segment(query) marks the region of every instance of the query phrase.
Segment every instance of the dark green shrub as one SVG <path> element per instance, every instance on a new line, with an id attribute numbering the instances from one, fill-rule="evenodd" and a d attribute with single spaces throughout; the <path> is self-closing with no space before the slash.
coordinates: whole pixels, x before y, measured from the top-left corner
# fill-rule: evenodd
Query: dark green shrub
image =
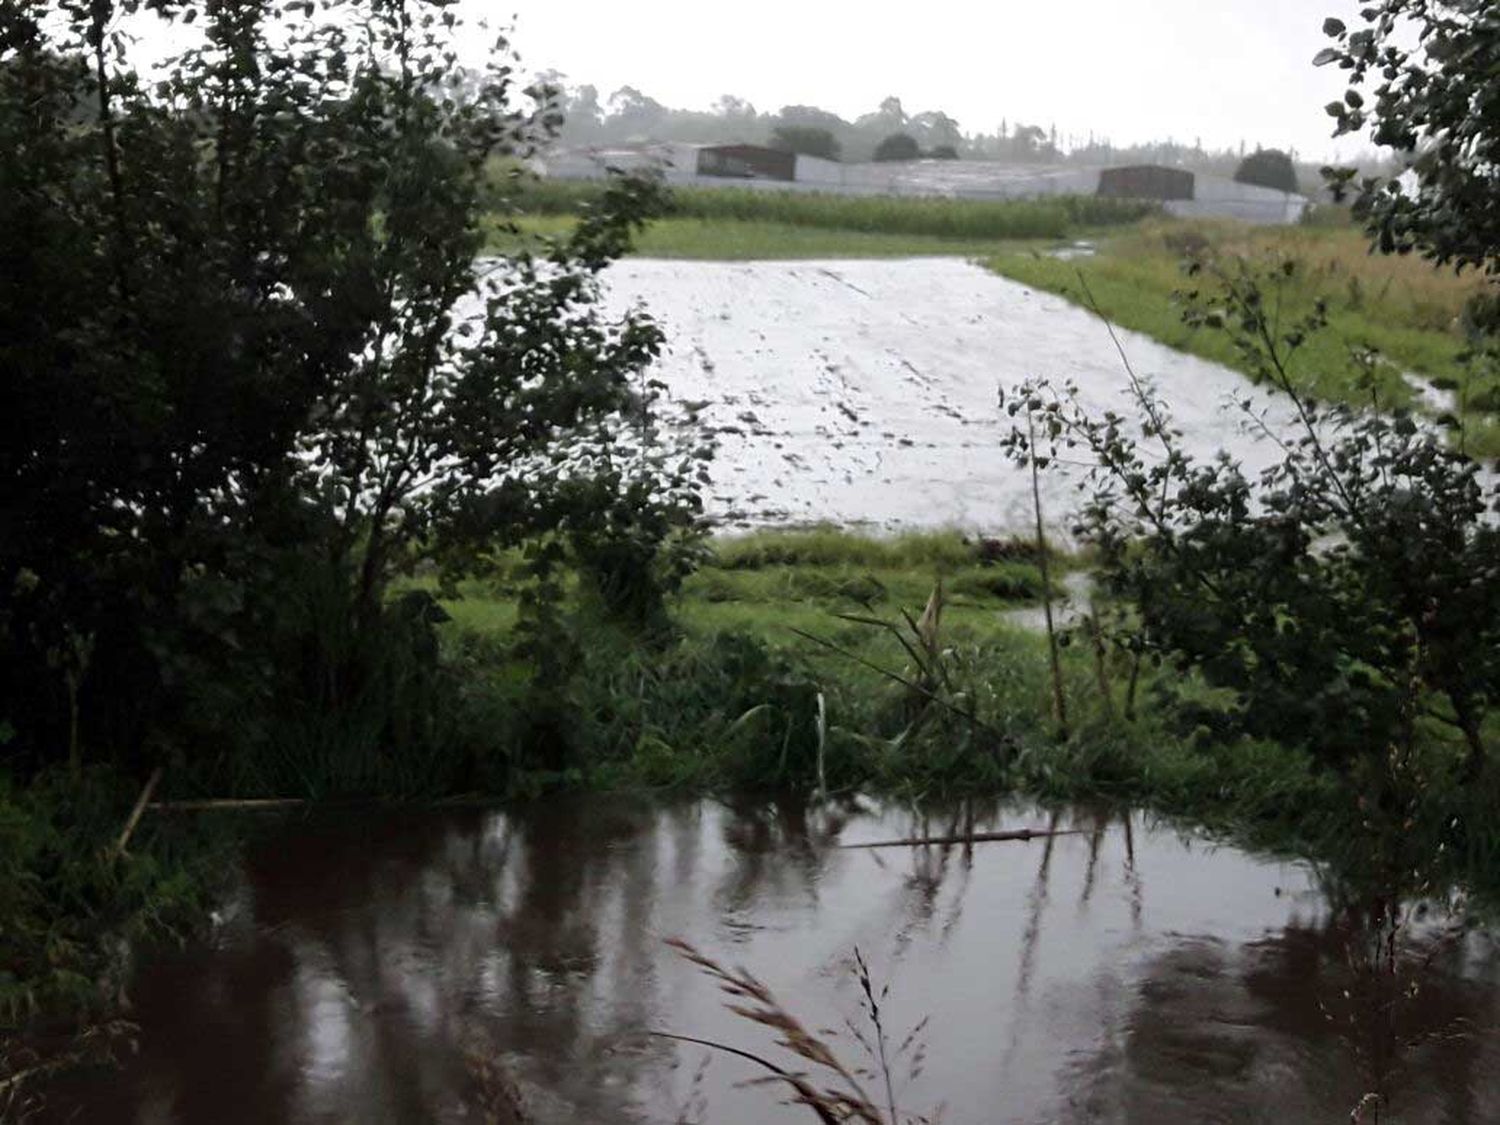
<path id="1" fill-rule="evenodd" d="M 792 125 L 783 124 L 776 127 L 771 134 L 770 147 L 781 151 L 807 155 L 835 161 L 840 158 L 841 146 L 831 130 L 812 126 Z"/>
<path id="2" fill-rule="evenodd" d="M 896 133 L 886 137 L 879 142 L 874 151 L 873 159 L 878 162 L 902 162 L 920 159 L 921 151 L 918 142 L 908 134 Z"/>
<path id="3" fill-rule="evenodd" d="M 1219 276 L 1215 293 L 1186 297 L 1190 322 L 1227 329 L 1258 378 L 1278 389 L 1295 408 L 1295 432 L 1277 438 L 1281 458 L 1270 469 L 1251 475 L 1226 454 L 1201 463 L 1183 451 L 1166 405 L 1144 384 L 1133 380 L 1142 431 L 1156 449 L 1147 454 L 1119 414 L 1089 415 L 1070 391 L 1032 383 L 1007 408 L 1036 414 L 1039 444 L 1017 428 L 1011 447 L 1027 457 L 1081 446 L 1097 467 L 1078 531 L 1098 550 L 1104 587 L 1132 609 L 1122 628 L 1129 641 L 1226 692 L 1224 715 L 1245 734 L 1309 747 L 1321 762 L 1348 772 L 1412 759 L 1426 718 L 1451 729 L 1459 745 L 1448 749 L 1466 777 L 1477 777 L 1488 760 L 1487 717 L 1500 693 L 1500 535 L 1490 515 L 1500 503 L 1500 488 L 1482 478 L 1477 464 L 1407 417 L 1320 408 L 1303 397 L 1287 368 L 1310 334 L 1325 327 L 1325 305 L 1298 323 L 1277 323 L 1277 286 L 1291 283 L 1293 264 L 1262 272 L 1248 266 Z"/>
<path id="4" fill-rule="evenodd" d="M 1284 192 L 1295 193 L 1299 190 L 1294 163 L 1288 154 L 1276 149 L 1257 150 L 1243 158 L 1234 175 L 1235 181 L 1242 183 L 1270 188 Z"/>
<path id="5" fill-rule="evenodd" d="M 1006 600 L 1027 600 L 1041 598 L 1044 589 L 1039 569 L 1033 564 L 1018 562 L 1004 562 L 985 567 L 961 571 L 948 579 L 948 588 L 953 595 L 991 597 Z"/>

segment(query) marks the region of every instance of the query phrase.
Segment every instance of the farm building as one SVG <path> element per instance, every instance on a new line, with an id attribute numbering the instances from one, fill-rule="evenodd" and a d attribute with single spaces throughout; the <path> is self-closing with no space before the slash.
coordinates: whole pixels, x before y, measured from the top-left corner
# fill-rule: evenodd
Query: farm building
<path id="1" fill-rule="evenodd" d="M 1178 168 L 1144 165 L 1103 169 L 1099 174 L 1097 194 L 1104 197 L 1157 200 L 1172 214 L 1185 217 L 1226 217 L 1261 223 L 1293 223 L 1299 221 L 1309 201 L 1302 195 L 1239 182 L 1225 177 L 1205 175 Z"/>
<path id="2" fill-rule="evenodd" d="M 1097 194 L 1102 197 L 1157 200 L 1162 202 L 1190 200 L 1194 198 L 1194 173 L 1182 169 L 1148 165 L 1107 168 L 1100 172 Z"/>
<path id="3" fill-rule="evenodd" d="M 542 174 L 564 179 L 602 178 L 609 169 L 659 169 L 669 184 L 864 195 L 892 195 L 984 200 L 1021 199 L 1063 195 L 1087 195 L 1154 200 L 1172 214 L 1187 217 L 1225 217 L 1266 224 L 1296 223 L 1310 202 L 1303 196 L 1167 166 L 1144 165 L 1107 168 L 1060 165 L 1022 165 L 970 160 L 923 160 L 899 163 L 844 163 L 745 144 L 706 145 L 662 144 L 603 150 L 565 150 L 552 153 L 540 160 Z"/>
<path id="4" fill-rule="evenodd" d="M 735 144 L 731 145 L 708 145 L 697 148 L 695 169 L 698 175 L 725 178 L 794 181 L 797 157 L 792 153 L 757 145 Z"/>

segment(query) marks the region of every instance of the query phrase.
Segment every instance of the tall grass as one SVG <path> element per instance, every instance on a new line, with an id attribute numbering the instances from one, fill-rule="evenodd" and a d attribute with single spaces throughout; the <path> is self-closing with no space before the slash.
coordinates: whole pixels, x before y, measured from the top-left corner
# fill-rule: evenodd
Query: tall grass
<path id="1" fill-rule="evenodd" d="M 789 531 L 765 531 L 718 539 L 713 546 L 713 566 L 727 570 L 759 569 L 770 566 L 811 566 L 854 565 L 866 567 L 914 567 L 950 570 L 977 563 L 985 550 L 1026 558 L 1026 546 L 1009 543 L 986 548 L 956 532 L 912 533 L 887 539 L 863 538 L 827 526 Z"/>
<path id="2" fill-rule="evenodd" d="M 725 222 L 771 222 L 784 225 L 846 231 L 921 236 L 955 240 L 1065 239 L 1082 227 L 1105 227 L 1132 223 L 1159 211 L 1153 204 L 1088 196 L 1066 196 L 1032 200 L 976 200 L 883 196 L 852 196 L 833 193 L 727 188 L 674 188 L 672 212 L 677 217 Z M 513 203 L 524 216 L 576 215 L 600 198 L 604 185 L 591 181 L 501 179 L 496 181 L 496 195 Z"/>
<path id="3" fill-rule="evenodd" d="M 129 848 L 119 847 L 122 827 L 129 823 L 139 784 L 105 767 L 43 773 L 18 784 L 0 764 L 0 1121 L 26 1121 L 44 1115 L 46 1083 L 78 1065 L 108 1063 L 116 1051 L 131 1047 L 135 1028 L 122 1017 L 122 1001 L 134 959 L 143 947 L 184 939 L 206 925 L 213 896 L 219 892 L 230 853 L 227 838 L 212 825 L 148 813 L 129 837 Z"/>
<path id="4" fill-rule="evenodd" d="M 1328 327 L 1305 342 L 1290 372 L 1309 393 L 1321 399 L 1368 407 L 1371 401 L 1370 375 L 1383 406 L 1414 407 L 1418 401 L 1401 373 L 1414 372 L 1439 386 L 1459 389 L 1467 403 L 1465 447 L 1482 457 L 1500 453 L 1500 419 L 1488 409 L 1500 396 L 1493 375 L 1463 365 L 1458 358 L 1467 346 L 1458 322 L 1465 302 L 1487 286 L 1481 278 L 1437 269 L 1420 258 L 1371 254 L 1365 233 L 1345 223 L 1261 228 L 1231 221 L 1150 221 L 1108 237 L 1094 258 L 1065 261 L 1033 253 L 1009 252 L 988 259 L 987 266 L 1005 276 L 1087 305 L 1084 282 L 1109 320 L 1176 348 L 1243 370 L 1247 362 L 1226 333 L 1184 325 L 1178 294 L 1199 287 L 1183 270 L 1188 258 L 1231 264 L 1236 260 L 1296 262 L 1296 273 L 1280 288 L 1281 318 L 1287 325 L 1311 312 L 1317 298 L 1327 301 Z M 1376 352 L 1385 361 L 1367 372 L 1351 359 L 1351 350 Z"/>
<path id="5" fill-rule="evenodd" d="M 654 1032 L 658 1037 L 704 1046 L 748 1060 L 767 1074 L 763 1081 L 782 1087 L 791 1104 L 802 1106 L 825 1125 L 934 1125 L 940 1115 L 927 1116 L 899 1109 L 896 1086 L 919 1078 L 925 1064 L 924 1018 L 896 1043 L 881 1011 L 890 987 L 877 988 L 857 946 L 853 953 L 853 972 L 860 991 L 864 1028 L 846 1019 L 846 1029 L 868 1058 L 863 1063 L 845 1060 L 832 1030 L 810 1028 L 765 984 L 746 969 L 727 967 L 683 940 L 673 938 L 665 944 L 699 970 L 729 998 L 724 1005 L 736 1015 L 771 1034 L 775 1046 L 791 1055 L 786 1066 L 755 1052 L 672 1032 Z M 867 1090 L 866 1083 L 879 1082 L 878 1093 Z"/>

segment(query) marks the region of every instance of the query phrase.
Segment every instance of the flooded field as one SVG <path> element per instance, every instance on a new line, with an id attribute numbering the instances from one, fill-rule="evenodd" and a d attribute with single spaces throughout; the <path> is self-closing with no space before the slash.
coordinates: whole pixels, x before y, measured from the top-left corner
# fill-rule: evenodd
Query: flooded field
<path id="1" fill-rule="evenodd" d="M 883 1012 L 896 1040 L 925 1016 L 926 1069 L 896 1090 L 904 1109 L 927 1112 L 945 1102 L 947 1122 L 1342 1122 L 1379 1069 L 1394 1094 L 1392 1121 L 1478 1123 L 1500 1118 L 1500 1050 L 1472 1029 L 1495 1026 L 1500 967 L 1485 936 L 1423 946 L 1411 970 L 1421 1007 L 1368 989 L 1358 915 L 1330 902 L 1309 867 L 1255 857 L 1129 814 L 984 803 L 917 812 L 863 801 L 817 810 L 802 804 L 656 803 L 635 797 L 556 800 L 512 813 L 467 810 L 284 823 L 248 856 L 243 884 L 212 947 L 155 960 L 133 990 L 141 1050 L 116 1074 L 97 1074 L 56 1092 L 48 1118 L 102 1123 L 503 1121 L 517 1096 L 534 1122 L 803 1122 L 811 1116 L 777 1104 L 778 1090 L 740 1085 L 757 1074 L 747 1063 L 645 1035 L 663 1029 L 772 1053 L 769 1033 L 723 1011 L 716 987 L 662 944 L 675 935 L 759 975 L 812 1027 L 840 1028 L 860 1010 L 850 962 L 856 946 L 891 991 Z M 1024 826 L 1079 829 L 1047 840 L 887 849 L 844 848 L 845 843 Z M 844 1031 L 836 1041 L 856 1064 L 861 1051 Z"/>
<path id="2" fill-rule="evenodd" d="M 997 532 L 1024 531 L 1031 523 L 1029 477 L 1006 461 L 999 442 L 1012 423 L 999 406 L 999 392 L 1035 375 L 1075 383 L 1090 409 L 1132 412 L 1127 375 L 1106 327 L 1098 318 L 1057 296 L 1041 293 L 957 259 L 717 263 L 626 259 L 613 265 L 608 275 L 611 301 L 617 308 L 640 302 L 665 325 L 671 347 L 656 371 L 679 400 L 708 403 L 701 414 L 720 440 L 711 510 L 732 525 L 825 520 L 876 529 L 950 527 Z M 1240 375 L 1214 363 L 1183 354 L 1134 333 L 1119 334 L 1137 374 L 1153 380 L 1171 406 L 1188 450 L 1203 457 L 1225 447 L 1257 469 L 1270 459 L 1270 447 L 1251 439 L 1233 402 L 1247 400 L 1279 422 L 1291 416 Z M 1060 527 L 1076 496 L 1063 480 L 1047 480 L 1049 517 Z"/>

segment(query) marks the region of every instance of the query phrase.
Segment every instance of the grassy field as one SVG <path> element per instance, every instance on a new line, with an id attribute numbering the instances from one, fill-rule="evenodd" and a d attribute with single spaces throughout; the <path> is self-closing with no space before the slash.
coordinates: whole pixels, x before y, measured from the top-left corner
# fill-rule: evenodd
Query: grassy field
<path id="1" fill-rule="evenodd" d="M 671 215 L 651 225 L 638 240 L 634 253 L 650 257 L 732 260 L 854 257 L 956 256 L 980 258 L 1046 247 L 1136 221 L 1155 210 L 1149 205 L 1080 196 L 1033 201 L 975 201 L 727 189 L 674 189 Z M 515 215 L 522 239 L 566 236 L 581 212 L 600 198 L 602 185 L 590 182 L 511 180 L 497 174 L 496 208 Z M 517 236 L 496 226 L 489 245 L 498 252 L 516 246 Z"/>
<path id="2" fill-rule="evenodd" d="M 1004 276 L 1087 304 L 1085 288 L 1108 319 L 1179 349 L 1243 369 L 1244 361 L 1225 332 L 1185 326 L 1178 293 L 1194 287 L 1209 292 L 1209 278 L 1188 279 L 1182 266 L 1190 254 L 1229 265 L 1237 258 L 1267 263 L 1293 259 L 1300 267 L 1282 292 L 1282 320 L 1288 324 L 1310 311 L 1317 296 L 1328 300 L 1329 325 L 1296 356 L 1291 374 L 1319 398 L 1363 405 L 1371 401 L 1349 357 L 1349 348 L 1372 349 L 1388 360 L 1379 373 L 1379 396 L 1387 404 L 1411 406 L 1419 401 L 1401 377 L 1402 370 L 1420 375 L 1471 404 L 1462 416 L 1465 448 L 1484 456 L 1500 455 L 1500 396 L 1493 377 L 1473 376 L 1456 359 L 1466 344 L 1457 323 L 1464 302 L 1486 284 L 1480 279 L 1437 270 L 1416 257 L 1392 257 L 1370 254 L 1365 234 L 1346 223 L 1285 227 L 1256 227 L 1230 222 L 1152 220 L 1106 236 L 1095 257 L 1064 262 L 1029 249 L 989 257 L 986 265 Z"/>
<path id="3" fill-rule="evenodd" d="M 1081 228 L 1107 227 L 1133 223 L 1157 211 L 1155 205 L 1087 196 L 1056 197 L 1036 200 L 975 200 L 851 195 L 847 194 L 725 188 L 676 188 L 671 191 L 671 213 L 674 218 L 704 220 L 717 223 L 765 223 L 785 226 L 973 242 L 1064 238 Z M 518 214 L 530 217 L 576 215 L 602 195 L 603 184 L 585 181 L 511 180 L 498 178 L 495 196 Z"/>
<path id="4" fill-rule="evenodd" d="M 1032 646 L 1036 636 L 1006 619 L 1007 612 L 1039 603 L 1044 588 L 1034 548 L 1007 542 L 992 554 L 957 533 L 908 534 L 894 539 L 870 539 L 831 529 L 757 532 L 716 540 L 706 564 L 689 578 L 673 606 L 673 617 L 689 646 L 723 633 L 745 633 L 777 652 L 837 673 L 833 678 L 877 685 L 881 677 L 852 657 L 878 664 L 902 649 L 887 630 L 846 620 L 839 614 L 878 618 L 902 625 L 901 609 L 918 616 L 940 582 L 943 589 L 943 638 L 954 643 Z M 517 610 L 511 586 L 473 581 L 462 588 L 460 597 L 444 602 L 454 633 L 504 634 L 516 624 Z M 800 633 L 826 635 L 854 656 L 841 656 Z M 1075 563 L 1058 557 L 1053 580 Z M 628 645 L 630 637 L 612 638 Z"/>
<path id="5" fill-rule="evenodd" d="M 641 257 L 722 261 L 946 256 L 979 259 L 1054 246 L 1058 239 L 1007 239 L 961 238 L 807 226 L 767 220 L 731 220 L 673 217 L 657 220 L 637 238 L 633 253 Z M 521 238 L 497 229 L 489 239 L 489 249 L 496 253 L 515 248 L 519 241 L 566 237 L 577 219 L 566 215 L 535 215 L 520 219 Z"/>

